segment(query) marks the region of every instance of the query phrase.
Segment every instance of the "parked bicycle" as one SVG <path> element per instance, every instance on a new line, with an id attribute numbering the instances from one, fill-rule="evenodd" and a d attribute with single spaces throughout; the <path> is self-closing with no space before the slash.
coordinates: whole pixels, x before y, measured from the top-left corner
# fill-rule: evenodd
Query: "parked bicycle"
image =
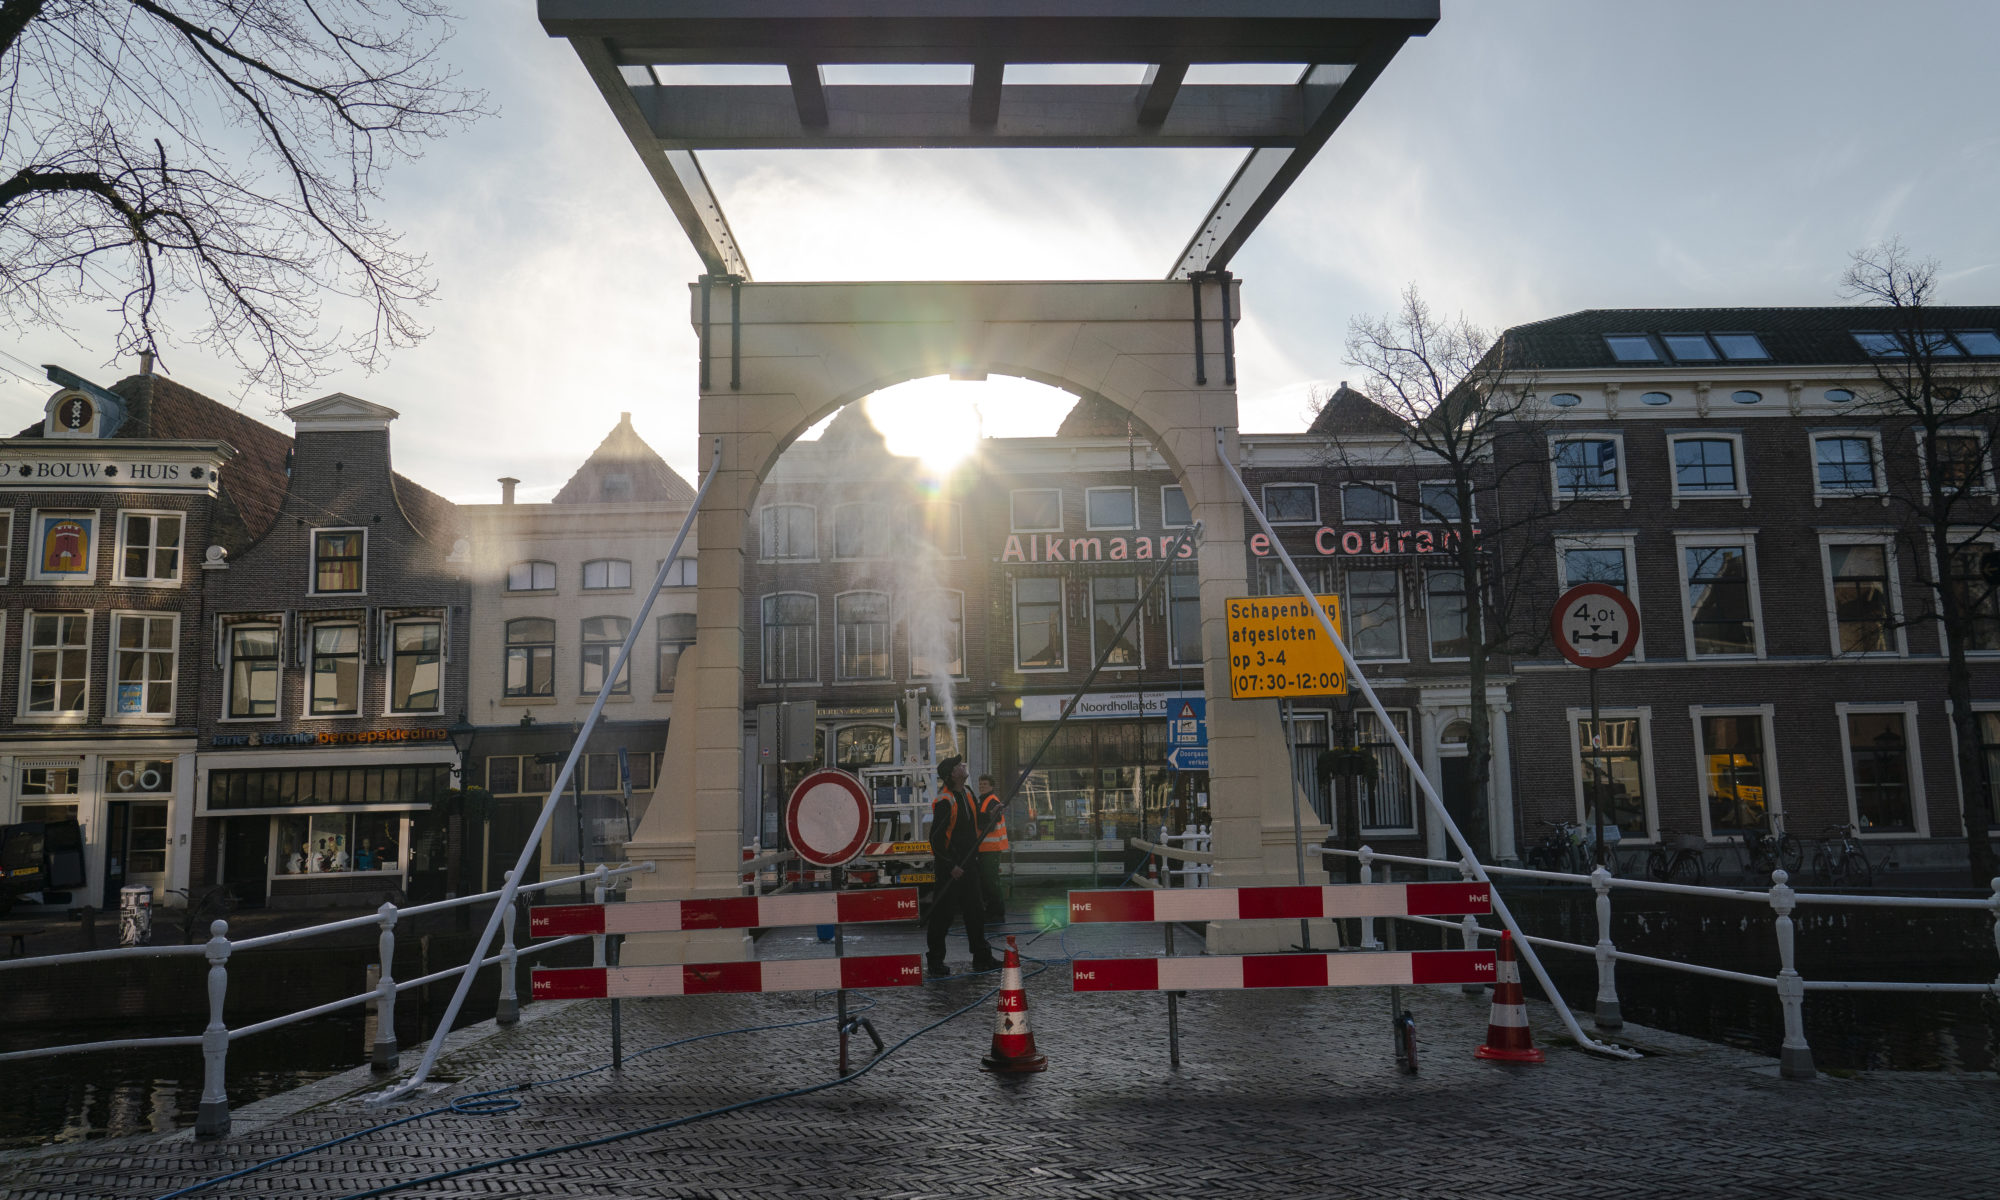
<path id="1" fill-rule="evenodd" d="M 1595 831 L 1592 827 L 1566 820 L 1542 822 L 1551 828 L 1551 833 L 1527 851 L 1526 860 L 1530 869 L 1588 875 L 1597 864 Z M 1621 873 L 1616 850 L 1620 835 L 1615 826 L 1607 825 L 1605 830 L 1604 865 L 1613 876 Z"/>
<path id="2" fill-rule="evenodd" d="M 1647 874 L 1655 881 L 1698 886 L 1706 882 L 1707 865 L 1703 855 L 1706 843 L 1698 835 L 1680 835 L 1652 848 L 1647 855 L 1646 866 Z"/>
<path id="3" fill-rule="evenodd" d="M 1867 887 L 1872 885 L 1873 875 L 1878 868 L 1892 868 L 1896 866 L 1892 847 L 1881 863 L 1872 862 L 1858 838 L 1856 826 L 1850 823 L 1831 826 L 1817 844 L 1814 855 L 1814 873 L 1820 880 L 1834 887 Z"/>
<path id="4" fill-rule="evenodd" d="M 236 897 L 228 886 L 220 884 L 186 889 L 172 889 L 171 894 L 183 897 L 186 902 L 181 911 L 179 925 L 182 943 L 189 944 L 207 940 L 209 923 L 216 919 L 224 917 L 237 907 Z"/>

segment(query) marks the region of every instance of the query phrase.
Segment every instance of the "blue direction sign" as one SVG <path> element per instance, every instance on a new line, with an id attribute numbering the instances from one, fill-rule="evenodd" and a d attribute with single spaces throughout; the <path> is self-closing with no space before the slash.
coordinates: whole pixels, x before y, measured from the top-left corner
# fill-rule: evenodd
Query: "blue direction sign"
<path id="1" fill-rule="evenodd" d="M 1209 769 L 1208 750 L 1205 746 L 1197 747 L 1184 746 L 1171 749 L 1167 757 L 1168 765 L 1173 769 L 1179 771 L 1205 771 Z"/>
<path id="2" fill-rule="evenodd" d="M 1172 697 L 1167 702 L 1168 732 L 1168 744 L 1170 748 L 1205 748 L 1207 744 L 1205 716 L 1206 698 Z"/>

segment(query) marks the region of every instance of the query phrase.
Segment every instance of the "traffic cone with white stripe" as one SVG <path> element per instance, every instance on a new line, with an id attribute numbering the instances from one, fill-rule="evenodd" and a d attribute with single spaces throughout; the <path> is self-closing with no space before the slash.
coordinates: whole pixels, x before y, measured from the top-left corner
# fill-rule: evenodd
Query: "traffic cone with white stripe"
<path id="1" fill-rule="evenodd" d="M 1158 856 L 1150 854 L 1147 857 L 1147 880 L 1156 887 L 1159 883 Z"/>
<path id="2" fill-rule="evenodd" d="M 982 1069 L 996 1073 L 1032 1073 L 1046 1070 L 1047 1058 L 1037 1051 L 1029 1020 L 1015 936 L 1008 936 L 995 1028 L 989 1053 L 982 1058 Z"/>
<path id="3" fill-rule="evenodd" d="M 1519 1063 L 1544 1063 L 1546 1057 L 1534 1044 L 1527 1018 L 1518 960 L 1511 932 L 1502 931 L 1497 954 L 1496 975 L 1486 1042 L 1476 1050 L 1476 1058 Z"/>

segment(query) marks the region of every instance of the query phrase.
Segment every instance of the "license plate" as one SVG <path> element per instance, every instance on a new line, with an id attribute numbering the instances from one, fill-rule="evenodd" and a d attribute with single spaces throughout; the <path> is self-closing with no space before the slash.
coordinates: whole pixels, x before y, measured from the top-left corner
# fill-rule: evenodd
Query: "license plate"
<path id="1" fill-rule="evenodd" d="M 897 881 L 902 884 L 927 883 L 935 883 L 935 877 L 933 873 L 923 872 L 921 873 L 905 873 L 899 876 Z"/>

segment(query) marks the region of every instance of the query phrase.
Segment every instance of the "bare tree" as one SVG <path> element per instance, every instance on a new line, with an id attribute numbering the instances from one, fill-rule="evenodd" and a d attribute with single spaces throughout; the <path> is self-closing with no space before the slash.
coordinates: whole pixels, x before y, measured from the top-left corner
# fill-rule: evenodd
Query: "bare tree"
<path id="1" fill-rule="evenodd" d="M 1514 341 L 1482 329 L 1462 317 L 1446 318 L 1435 312 L 1412 284 L 1393 313 L 1351 320 L 1346 346 L 1348 361 L 1361 370 L 1363 389 L 1376 406 L 1392 416 L 1401 445 L 1432 486 L 1417 488 L 1423 519 L 1434 524 L 1462 584 L 1471 712 L 1468 750 L 1471 797 L 1484 813 L 1491 781 L 1492 741 L 1488 696 L 1489 663 L 1493 656 L 1527 651 L 1544 636 L 1544 623 L 1519 612 L 1531 575 L 1522 565 L 1544 548 L 1534 525 L 1545 522 L 1552 510 L 1536 504 L 1506 504 L 1508 490 L 1520 493 L 1519 472 L 1547 473 L 1546 432 L 1554 412 L 1535 396 L 1534 371 Z M 1332 430 L 1328 464 L 1352 471 L 1366 455 L 1361 438 Z"/>
<path id="2" fill-rule="evenodd" d="M 1893 447 L 1909 446 L 1920 467 L 1915 478 L 1891 474 L 1884 482 L 1888 498 L 1900 509 L 1900 539 L 1911 552 L 1918 584 L 1904 622 L 1934 622 L 1942 629 L 1947 691 L 1956 743 L 1955 767 L 1963 804 L 1972 883 L 1983 888 L 1996 872 L 1990 836 L 1991 796 L 1973 698 L 1967 651 L 2000 650 L 2000 557 L 1992 540 L 2000 524 L 1991 471 L 2000 418 L 2000 383 L 1991 364 L 1970 364 L 1951 335 L 1946 311 L 1937 307 L 1938 263 L 1913 259 L 1898 239 L 1853 254 L 1841 282 L 1843 296 L 1880 309 L 1876 330 L 1865 331 L 1875 379 L 1855 405 L 1880 421 L 1886 458 Z"/>
<path id="3" fill-rule="evenodd" d="M 437 56 L 451 19 L 439 0 L 0 0 L 0 321 L 67 328 L 66 313 L 79 305 L 108 306 L 122 318 L 113 357 L 161 348 L 182 311 L 193 325 L 185 340 L 240 364 L 248 386 L 268 387 L 282 400 L 320 377 L 335 354 L 376 369 L 389 350 L 425 336 L 413 313 L 432 293 L 424 257 L 410 253 L 368 212 L 386 168 L 481 114 L 482 97 L 458 87 Z M 367 316 L 350 331 L 321 312 L 329 295 Z"/>

